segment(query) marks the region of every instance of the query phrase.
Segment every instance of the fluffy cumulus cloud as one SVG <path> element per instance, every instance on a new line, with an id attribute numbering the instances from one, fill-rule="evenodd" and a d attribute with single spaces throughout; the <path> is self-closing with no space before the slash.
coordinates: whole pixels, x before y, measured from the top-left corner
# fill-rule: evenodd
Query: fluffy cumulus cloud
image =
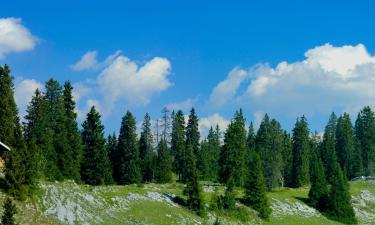
<path id="1" fill-rule="evenodd" d="M 15 100 L 19 110 L 19 111 L 22 118 L 26 113 L 27 106 L 30 101 L 31 101 L 32 97 L 34 94 L 36 89 L 42 90 L 41 89 L 43 88 L 43 84 L 33 79 L 19 79 L 15 81 Z"/>
<path id="2" fill-rule="evenodd" d="M 247 71 L 244 70 L 236 67 L 229 73 L 226 79 L 222 81 L 215 87 L 210 96 L 209 99 L 210 104 L 214 106 L 218 106 L 218 107 L 222 106 L 229 101 L 232 100 L 241 84 L 247 77 L 248 75 Z"/>
<path id="3" fill-rule="evenodd" d="M 144 65 L 140 66 L 126 56 L 120 55 L 114 59 L 112 63 L 102 71 L 97 80 L 98 84 L 99 85 L 106 102 L 112 104 L 117 101 L 125 99 L 130 105 L 147 105 L 153 96 L 165 90 L 172 85 L 168 78 L 169 73 L 170 75 L 171 65 L 170 63 L 166 58 L 156 57 L 145 63 Z"/>
<path id="4" fill-rule="evenodd" d="M 204 137 L 208 134 L 209 129 L 212 127 L 216 127 L 216 125 L 218 125 L 221 131 L 225 131 L 230 122 L 231 121 L 227 120 L 217 113 L 215 113 L 207 117 L 201 118 L 199 122 L 199 129 L 201 133 L 201 136 Z"/>
<path id="5" fill-rule="evenodd" d="M 189 98 L 181 102 L 176 102 L 167 104 L 166 106 L 169 110 L 173 110 L 178 111 L 176 110 L 181 110 L 185 112 L 189 112 L 194 105 L 197 100 L 198 99 L 191 99 Z"/>
<path id="6" fill-rule="evenodd" d="M 101 62 L 97 60 L 98 52 L 96 51 L 88 51 L 74 64 L 69 66 L 71 69 L 75 71 L 93 70 L 100 69 L 108 65 L 113 62 L 114 59 L 121 54 L 121 51 L 117 51 L 114 53 L 108 56 L 105 60 Z"/>
<path id="7" fill-rule="evenodd" d="M 2 59 L 8 54 L 14 52 L 20 52 L 24 51 L 31 50 L 35 47 L 37 39 L 31 33 L 26 27 L 22 25 L 21 19 L 15 18 L 0 18 L 0 59 Z"/>
<path id="8" fill-rule="evenodd" d="M 304 114 L 311 115 L 318 113 L 325 113 L 335 110 L 344 110 L 350 112 L 354 112 L 365 105 L 375 106 L 375 56 L 371 55 L 361 43 L 355 46 L 346 46 L 336 47 L 329 44 L 325 44 L 306 51 L 304 60 L 289 63 L 287 62 L 280 62 L 277 66 L 272 67 L 267 64 L 262 64 L 246 72 L 250 78 L 246 91 L 242 93 L 236 92 L 233 103 L 245 108 L 250 108 L 255 112 L 271 112 L 293 116 Z M 230 77 L 221 83 L 225 83 Z"/>

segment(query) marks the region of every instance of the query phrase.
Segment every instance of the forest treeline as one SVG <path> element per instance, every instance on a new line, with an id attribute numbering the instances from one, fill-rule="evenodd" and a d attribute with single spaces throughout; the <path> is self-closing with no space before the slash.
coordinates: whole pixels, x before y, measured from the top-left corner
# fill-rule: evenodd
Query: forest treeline
<path id="1" fill-rule="evenodd" d="M 296 188 L 311 185 L 308 202 L 334 219 L 351 224 L 356 221 L 350 199 L 348 180 L 361 175 L 375 175 L 375 114 L 368 105 L 360 111 L 353 126 L 350 116 L 346 112 L 338 116 L 332 113 L 322 135 L 310 131 L 306 117 L 298 117 L 291 133 L 283 129 L 278 121 L 265 114 L 256 132 L 252 122 L 248 128 L 242 110 L 236 111 L 226 130 L 221 132 L 219 126 L 211 127 L 206 138 L 201 136 L 199 130 L 199 119 L 193 107 L 186 123 L 184 112 L 180 110 L 170 112 L 164 107 L 161 118 L 153 122 L 147 112 L 143 119 L 140 134 L 137 133 L 137 121 L 129 110 L 124 114 L 118 134 L 114 133 L 106 137 L 100 114 L 95 107 L 91 107 L 80 129 L 77 122 L 76 105 L 73 98 L 73 87 L 68 80 L 62 85 L 52 78 L 45 83 L 44 91 L 36 90 L 27 108 L 26 116 L 21 121 L 14 98 L 14 88 L 9 66 L 0 67 L 0 140 L 12 148 L 6 161 L 5 177 L 7 192 L 19 199 L 23 199 L 32 194 L 39 180 L 59 181 L 69 179 L 82 183 L 93 185 L 117 184 L 122 185 L 152 182 L 165 183 L 172 182 L 175 174 L 177 181 L 186 184 L 186 206 L 201 215 L 205 214 L 200 181 L 218 182 L 226 186 L 225 195 L 216 197 L 217 207 L 224 210 L 235 209 L 235 188 L 244 188 L 245 194 L 241 201 L 258 211 L 262 218 L 268 218 L 271 212 L 270 205 L 265 192 L 281 187 Z"/>

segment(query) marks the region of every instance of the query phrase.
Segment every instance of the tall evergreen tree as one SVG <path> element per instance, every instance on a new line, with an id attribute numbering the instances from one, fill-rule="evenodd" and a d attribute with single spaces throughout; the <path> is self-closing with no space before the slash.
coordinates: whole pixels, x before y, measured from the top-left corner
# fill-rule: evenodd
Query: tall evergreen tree
<path id="1" fill-rule="evenodd" d="M 69 81 L 64 83 L 63 97 L 65 113 L 65 126 L 67 137 L 68 144 L 63 152 L 63 158 L 61 163 L 63 168 L 62 171 L 64 177 L 78 181 L 80 180 L 80 164 L 82 155 L 81 142 L 82 138 L 81 137 L 76 120 L 77 116 L 75 109 L 76 104 L 73 98 L 72 90 L 73 92 L 73 87 Z"/>
<path id="2" fill-rule="evenodd" d="M 194 153 L 196 157 L 199 153 L 199 146 L 200 136 L 198 122 L 198 118 L 195 112 L 195 110 L 193 107 L 190 112 L 190 113 L 187 126 L 186 129 L 186 143 L 190 143 L 192 145 L 194 152 Z"/>
<path id="3" fill-rule="evenodd" d="M 283 185 L 288 186 L 290 186 L 291 185 L 293 180 L 292 173 L 293 158 L 292 149 L 292 141 L 289 133 L 285 131 L 283 133 L 283 146 L 282 150 L 283 166 Z"/>
<path id="4" fill-rule="evenodd" d="M 113 173 L 114 171 L 114 164 L 116 160 L 117 146 L 117 138 L 115 133 L 112 133 L 114 134 L 108 136 L 106 141 L 107 151 L 109 155 L 110 163 L 111 165 L 112 177 L 114 177 Z"/>
<path id="5" fill-rule="evenodd" d="M 329 120 L 327 125 L 326 125 L 323 137 L 323 141 L 321 147 L 321 157 L 323 161 L 323 166 L 324 164 L 326 178 L 329 183 L 331 183 L 335 165 L 337 161 L 336 150 L 335 151 L 336 141 L 336 135 L 337 119 L 336 114 L 332 113 Z"/>
<path id="6" fill-rule="evenodd" d="M 375 114 L 368 105 L 362 109 L 358 115 L 355 125 L 355 132 L 358 143 L 357 144 L 357 151 L 361 152 L 361 156 L 363 164 L 363 170 L 364 175 L 375 175 Z"/>
<path id="7" fill-rule="evenodd" d="M 220 130 L 218 124 L 214 130 L 211 126 L 206 140 L 202 141 L 201 145 L 201 149 L 199 157 L 200 165 L 199 171 L 201 171 L 201 179 L 210 181 L 214 181 L 214 182 L 218 180 L 219 167 L 219 163 L 218 163 L 220 155 Z"/>
<path id="8" fill-rule="evenodd" d="M 101 122 L 99 112 L 97 112 L 94 106 L 93 106 L 88 114 L 86 119 L 82 125 L 83 129 L 82 133 L 83 153 L 83 158 L 81 166 L 81 175 L 82 179 L 86 184 L 97 185 L 108 184 L 112 182 L 112 178 L 108 152 L 105 145 L 106 141 L 104 135 L 104 127 Z"/>
<path id="9" fill-rule="evenodd" d="M 172 181 L 172 161 L 169 150 L 167 145 L 166 140 L 163 139 L 159 142 L 158 147 L 157 166 L 156 177 L 157 175 L 157 181 L 160 183 L 168 183 Z"/>
<path id="10" fill-rule="evenodd" d="M 221 151 L 220 156 L 220 181 L 227 184 L 230 179 L 233 179 L 234 185 L 243 186 L 247 173 L 246 162 L 247 164 L 248 150 L 246 140 L 245 120 L 243 116 L 242 110 L 236 112 L 234 118 L 229 125 L 226 131 L 224 139 L 224 144 Z"/>
<path id="11" fill-rule="evenodd" d="M 306 119 L 303 115 L 302 117 L 298 119 L 293 130 L 292 145 L 293 160 L 292 163 L 292 173 L 293 181 L 291 185 L 293 187 L 300 187 L 309 183 L 309 156 L 310 152 L 309 133 L 308 124 Z"/>
<path id="12" fill-rule="evenodd" d="M 172 122 L 171 149 L 171 151 L 173 158 L 173 167 L 180 181 L 182 180 L 182 176 L 184 172 L 185 150 L 185 121 L 183 111 L 179 110 L 174 114 Z"/>
<path id="13" fill-rule="evenodd" d="M 151 119 L 148 113 L 145 114 L 144 120 L 142 124 L 142 129 L 139 142 L 140 156 L 143 181 L 148 182 L 152 181 L 154 177 L 153 164 L 154 151 L 153 150 L 153 138 L 151 128 Z"/>
<path id="14" fill-rule="evenodd" d="M 191 143 L 189 142 L 188 141 L 186 148 L 186 155 L 185 162 L 186 170 L 185 168 L 186 176 L 186 186 L 184 191 L 187 195 L 187 204 L 190 209 L 194 211 L 199 215 L 203 216 L 204 212 L 204 206 L 201 187 L 198 181 L 198 173 L 197 169 L 196 160 L 193 147 Z"/>
<path id="15" fill-rule="evenodd" d="M 17 224 L 14 217 L 17 213 L 17 209 L 16 206 L 11 199 L 11 198 L 7 197 L 3 206 L 4 212 L 3 210 L 3 214 L 1 218 L 1 225 L 17 225 Z"/>
<path id="16" fill-rule="evenodd" d="M 53 148 L 49 149 L 45 149 L 46 164 L 45 171 L 46 176 L 53 180 L 54 179 L 62 180 L 66 174 L 65 169 L 65 152 L 68 147 L 67 132 L 65 128 L 65 117 L 63 97 L 62 88 L 58 81 L 53 79 L 51 79 L 46 82 L 45 87 L 45 91 L 44 96 L 46 107 L 46 114 L 47 124 L 46 130 L 50 131 L 52 135 L 52 142 Z"/>
<path id="17" fill-rule="evenodd" d="M 255 142 L 256 146 L 256 150 L 260 156 L 260 157 L 263 162 L 264 170 L 263 169 L 267 187 L 270 190 L 274 188 L 282 186 L 283 182 L 283 175 L 282 177 L 283 165 L 282 153 L 283 149 L 283 132 L 279 123 L 274 119 L 270 120 L 266 113 L 260 125 L 259 129 L 257 133 Z"/>
<path id="18" fill-rule="evenodd" d="M 341 222 L 350 224 L 354 224 L 357 222 L 353 208 L 351 204 L 351 196 L 349 190 L 349 185 L 338 163 L 336 163 L 334 172 L 332 182 L 331 188 L 329 193 L 328 208 L 328 214 L 335 219 Z"/>
<path id="19" fill-rule="evenodd" d="M 310 177 L 311 187 L 308 195 L 310 204 L 317 208 L 318 209 L 323 211 L 325 210 L 327 206 L 328 192 L 328 188 L 324 172 L 324 169 L 322 161 L 317 151 L 314 150 L 312 153 L 311 162 Z"/>
<path id="20" fill-rule="evenodd" d="M 127 184 L 138 183 L 142 180 L 140 163 L 139 154 L 139 149 L 137 145 L 136 125 L 136 121 L 132 114 L 128 111 L 122 119 L 119 137 L 118 138 L 118 147 L 116 155 L 116 160 L 114 164 L 114 173 L 115 179 L 118 184 Z"/>
<path id="21" fill-rule="evenodd" d="M 260 157 L 256 152 L 251 152 L 251 159 L 249 165 L 249 175 L 247 181 L 245 185 L 245 195 L 244 199 L 246 204 L 259 212 L 259 216 L 264 219 L 268 219 L 271 213 L 270 203 L 269 202 L 266 195 L 266 186 L 264 176 L 263 168 Z"/>
<path id="22" fill-rule="evenodd" d="M 255 151 L 256 143 L 255 144 L 256 140 L 256 134 L 253 124 L 253 122 L 251 122 L 249 126 L 247 138 L 247 145 L 250 152 L 251 152 Z"/>
<path id="23" fill-rule="evenodd" d="M 358 171 L 361 166 L 361 162 L 356 158 L 354 147 L 355 142 L 353 126 L 352 125 L 349 114 L 345 113 L 338 118 L 336 133 L 336 146 L 337 158 L 340 165 L 343 170 L 344 174 L 350 179 L 355 177 L 359 175 Z"/>

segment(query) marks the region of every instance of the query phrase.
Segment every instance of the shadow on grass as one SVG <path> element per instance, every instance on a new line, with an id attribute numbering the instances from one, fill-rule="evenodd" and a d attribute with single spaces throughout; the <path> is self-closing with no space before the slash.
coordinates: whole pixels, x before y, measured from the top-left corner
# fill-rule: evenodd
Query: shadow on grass
<path id="1" fill-rule="evenodd" d="M 294 196 L 294 198 L 304 203 L 310 207 L 311 207 L 318 211 L 326 218 L 330 220 L 346 224 L 358 224 L 358 222 L 356 220 L 355 222 L 351 221 L 347 221 L 342 219 L 343 218 L 338 218 L 334 216 L 333 216 L 325 211 L 322 210 L 316 207 L 312 204 L 311 203 L 308 198 L 298 197 Z"/>

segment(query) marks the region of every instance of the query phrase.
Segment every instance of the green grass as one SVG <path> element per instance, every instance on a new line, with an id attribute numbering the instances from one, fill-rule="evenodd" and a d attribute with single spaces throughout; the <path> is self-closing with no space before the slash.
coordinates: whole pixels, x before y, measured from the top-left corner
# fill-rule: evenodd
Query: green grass
<path id="1" fill-rule="evenodd" d="M 68 181 L 66 182 L 42 182 L 42 186 L 37 192 L 36 197 L 25 202 L 17 202 L 18 212 L 17 219 L 20 224 L 40 225 L 44 224 L 48 225 L 67 224 L 67 218 L 61 218 L 73 212 L 76 222 L 71 224 L 117 224 L 153 224 L 157 225 L 172 224 L 213 224 L 217 216 L 222 224 L 259 224 L 274 225 L 299 224 L 303 225 L 318 224 L 340 224 L 325 217 L 319 213 L 311 210 L 301 200 L 307 198 L 308 187 L 295 189 L 283 188 L 268 193 L 268 197 L 274 205 L 279 204 L 269 220 L 265 221 L 258 218 L 256 212 L 238 202 L 238 210 L 230 212 L 220 212 L 208 209 L 207 218 L 201 218 L 184 207 L 167 201 L 165 194 L 173 194 L 182 198 L 184 185 L 178 183 L 166 184 L 146 184 L 142 186 L 133 185 L 121 186 L 112 185 L 95 187 L 86 185 L 79 185 Z M 355 205 L 362 212 L 374 217 L 359 218 L 360 224 L 375 224 L 375 202 L 369 201 L 363 201 L 358 199 Z M 358 198 L 365 189 L 375 195 L 375 182 L 350 182 L 351 193 Z M 203 194 L 205 202 L 209 205 L 216 192 L 210 191 Z M 224 186 L 217 186 L 215 191 L 221 195 L 224 191 Z M 161 198 L 160 202 L 147 196 L 151 193 Z M 243 196 L 243 190 L 236 188 L 237 198 Z M 6 197 L 5 193 L 0 193 L 0 204 Z M 60 216 L 56 209 L 60 209 Z"/>

